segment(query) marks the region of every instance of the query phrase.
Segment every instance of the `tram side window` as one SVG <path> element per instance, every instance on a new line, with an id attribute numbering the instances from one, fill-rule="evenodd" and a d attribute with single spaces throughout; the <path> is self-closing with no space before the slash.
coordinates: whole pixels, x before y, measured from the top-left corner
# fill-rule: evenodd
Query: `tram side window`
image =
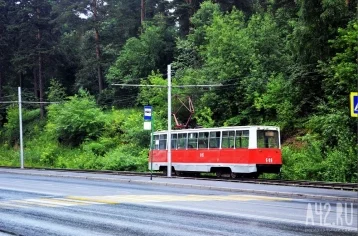
<path id="1" fill-rule="evenodd" d="M 210 132 L 209 147 L 210 148 L 219 148 L 220 146 L 220 132 L 216 131 L 218 132 Z"/>
<path id="2" fill-rule="evenodd" d="M 278 148 L 279 146 L 278 131 L 272 131 L 258 130 L 257 133 L 257 147 L 260 148 Z"/>
<path id="3" fill-rule="evenodd" d="M 178 133 L 177 149 L 186 149 L 187 139 L 187 133 L 180 133 L 179 135 Z"/>
<path id="4" fill-rule="evenodd" d="M 177 147 L 177 134 L 172 134 L 172 141 L 171 139 L 172 146 L 171 144 L 172 149 L 176 149 Z"/>
<path id="5" fill-rule="evenodd" d="M 165 134 L 161 134 L 163 135 L 159 135 L 159 149 L 161 150 L 165 150 L 167 145 L 166 146 L 167 142 L 167 135 Z"/>
<path id="6" fill-rule="evenodd" d="M 235 146 L 235 131 L 223 131 L 222 134 L 222 148 L 234 148 Z"/>
<path id="7" fill-rule="evenodd" d="M 154 150 L 158 150 L 159 148 L 159 135 L 154 135 L 153 146 L 152 146 Z"/>
<path id="8" fill-rule="evenodd" d="M 189 133 L 188 136 L 188 149 L 197 148 L 198 138 L 198 133 Z"/>
<path id="9" fill-rule="evenodd" d="M 249 132 L 248 130 L 245 130 L 241 131 L 236 131 L 235 146 L 237 148 L 248 148 L 249 146 Z"/>
<path id="10" fill-rule="evenodd" d="M 207 132 L 200 132 L 199 135 L 198 144 L 198 148 L 203 148 L 207 149 L 208 147 L 209 133 Z"/>

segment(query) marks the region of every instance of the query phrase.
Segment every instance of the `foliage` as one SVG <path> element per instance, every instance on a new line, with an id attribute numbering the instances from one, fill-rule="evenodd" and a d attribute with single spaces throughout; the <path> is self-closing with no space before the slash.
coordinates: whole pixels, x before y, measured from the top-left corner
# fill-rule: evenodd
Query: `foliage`
<path id="1" fill-rule="evenodd" d="M 159 87 L 145 87 L 145 86 L 140 88 L 140 93 L 138 99 L 140 103 L 144 105 L 149 104 L 153 106 L 154 106 L 154 110 L 163 111 L 165 115 L 165 110 L 167 107 L 166 101 L 167 99 L 167 90 L 165 87 L 167 86 L 167 82 L 160 74 L 152 73 L 148 78 L 147 80 L 142 80 L 141 84 L 144 85 L 154 85 L 163 86 L 163 88 Z"/>
<path id="2" fill-rule="evenodd" d="M 143 171 L 147 170 L 147 165 L 148 151 L 144 149 L 145 150 L 140 150 L 134 145 L 130 144 L 130 145 L 119 147 L 108 153 L 104 158 L 104 165 L 103 169 L 113 170 L 128 171 L 132 171 L 136 170 L 139 171 Z"/>
<path id="3" fill-rule="evenodd" d="M 195 118 L 198 124 L 203 127 L 209 128 L 214 126 L 214 120 L 212 118 L 212 112 L 209 107 L 204 107 L 200 112 L 195 115 Z"/>
<path id="4" fill-rule="evenodd" d="M 53 104 L 48 107 L 48 122 L 46 126 L 47 132 L 51 133 L 54 137 L 62 143 L 77 146 L 82 143 L 86 139 L 97 139 L 100 135 L 100 133 L 104 126 L 106 121 L 106 115 L 96 105 L 94 98 L 88 94 L 88 92 L 81 90 L 79 95 L 71 96 L 69 100 L 61 104 Z"/>
<path id="5" fill-rule="evenodd" d="M 5 143 L 6 144 L 1 145 L 0 148 L 0 162 L 2 166 L 19 167 L 20 165 L 20 159 L 19 150 L 16 150 L 10 147 L 9 146 L 9 145 Z"/>
<path id="6" fill-rule="evenodd" d="M 3 128 L 0 132 L 2 134 L 0 139 L 2 143 L 13 145 L 19 145 L 19 110 L 17 106 L 10 106 L 7 110 L 7 123 L 5 123 Z M 38 130 L 41 129 L 42 125 L 38 120 L 40 116 L 40 112 L 39 109 L 30 110 L 22 109 L 22 117 L 23 129 L 23 133 L 31 135 Z"/>
<path id="7" fill-rule="evenodd" d="M 112 82 L 124 81 L 126 82 L 137 81 L 150 74 L 151 71 L 159 68 L 163 69 L 163 65 L 169 64 L 167 62 L 171 59 L 171 55 L 173 50 L 173 35 L 170 28 L 167 28 L 163 17 L 159 16 L 155 19 L 158 21 L 154 24 L 148 22 L 144 27 L 144 31 L 139 38 L 135 38 L 135 37 L 128 39 L 114 65 L 109 69 L 109 73 L 107 75 L 108 80 Z"/>
<path id="8" fill-rule="evenodd" d="M 340 0 L 254 1 L 147 0 L 145 19 L 141 19 L 141 0 L 115 0 L 86 2 L 73 0 L 53 1 L 36 0 L 22 1 L 0 1 L 0 101 L 16 101 L 16 87 L 21 86 L 25 93 L 23 101 L 42 101 L 63 102 L 48 106 L 48 116 L 40 120 L 40 111 L 37 105 L 26 105 L 23 109 L 23 119 L 26 166 L 92 169 L 145 170 L 149 140 L 149 132 L 143 131 L 142 105 L 151 104 L 154 109 L 154 125 L 156 130 L 165 130 L 167 115 L 167 65 L 172 64 L 173 72 L 172 85 L 223 85 L 216 87 L 203 88 L 193 87 L 173 88 L 172 110 L 176 111 L 180 104 L 176 98 L 184 99 L 190 95 L 195 107 L 193 126 L 200 125 L 206 127 L 226 125 L 278 125 L 282 129 L 284 166 L 282 175 L 288 179 L 303 179 L 357 182 L 356 120 L 348 116 L 349 92 L 356 90 L 357 81 L 358 25 L 356 17 L 357 0 L 349 1 Z M 19 134 L 18 107 L 5 103 L 0 106 L 0 164 L 18 165 Z M 140 88 L 110 86 L 111 83 L 131 83 L 145 85 Z M 104 87 L 99 86 L 102 76 L 106 78 Z M 187 118 L 185 112 L 179 112 L 179 119 Z M 151 87 L 146 85 L 160 85 L 164 87 Z"/>
<path id="9" fill-rule="evenodd" d="M 327 146 L 326 152 L 322 153 L 322 143 L 311 136 L 304 137 L 305 146 L 301 148 L 287 147 L 289 146 L 283 148 L 283 157 L 282 178 L 286 179 L 299 180 L 305 179 L 308 180 L 328 181 L 337 182 L 357 182 L 358 178 L 357 167 L 357 154 L 358 148 L 353 146 L 345 146 L 332 148 Z"/>
<path id="10" fill-rule="evenodd" d="M 356 90 L 356 82 L 358 79 L 357 66 L 358 58 L 357 60 L 358 46 L 357 48 L 358 40 L 358 22 L 355 20 L 350 22 L 346 28 L 338 28 L 338 35 L 336 39 L 329 41 L 333 48 L 337 50 L 337 53 L 327 63 L 321 62 L 320 66 L 322 70 L 327 76 L 323 82 L 327 100 L 332 107 L 339 109 L 347 104 L 347 96 L 344 95 Z"/>
<path id="11" fill-rule="evenodd" d="M 60 102 L 64 100 L 66 96 L 65 88 L 62 85 L 62 84 L 55 79 L 51 79 L 50 81 L 50 85 L 48 89 L 49 90 L 47 94 L 48 100 L 51 102 Z"/>
<path id="12" fill-rule="evenodd" d="M 280 127 L 288 129 L 294 125 L 295 121 L 295 115 L 297 111 L 290 100 L 290 94 L 294 92 L 294 89 L 290 85 L 288 81 L 284 77 L 282 73 L 278 75 L 271 75 L 267 83 L 266 87 L 266 91 L 261 94 L 257 93 L 255 95 L 255 99 L 254 103 L 255 107 L 259 110 L 263 109 L 265 112 L 265 118 L 268 120 L 275 120 Z"/>

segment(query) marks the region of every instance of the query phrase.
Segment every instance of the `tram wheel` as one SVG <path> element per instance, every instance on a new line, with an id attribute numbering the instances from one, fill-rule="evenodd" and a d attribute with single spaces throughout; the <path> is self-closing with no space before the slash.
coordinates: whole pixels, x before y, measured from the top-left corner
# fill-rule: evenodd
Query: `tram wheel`
<path id="1" fill-rule="evenodd" d="M 165 168 L 167 167 L 163 168 L 163 176 L 167 176 L 167 168 Z"/>
<path id="2" fill-rule="evenodd" d="M 216 173 L 216 177 L 220 178 L 221 176 L 222 178 L 222 171 L 220 170 L 218 170 L 214 173 Z"/>
<path id="3" fill-rule="evenodd" d="M 231 172 L 230 175 L 232 179 L 238 178 L 238 174 L 237 173 Z"/>

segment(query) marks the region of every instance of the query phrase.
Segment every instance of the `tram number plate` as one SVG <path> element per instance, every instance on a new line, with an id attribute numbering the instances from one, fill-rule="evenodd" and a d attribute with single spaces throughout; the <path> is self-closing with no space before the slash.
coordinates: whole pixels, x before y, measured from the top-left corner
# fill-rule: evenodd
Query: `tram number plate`
<path id="1" fill-rule="evenodd" d="M 204 153 L 200 153 L 199 155 L 200 157 L 204 157 Z"/>
<path id="2" fill-rule="evenodd" d="M 266 163 L 272 163 L 273 162 L 273 158 L 268 157 L 267 159 L 266 157 Z"/>

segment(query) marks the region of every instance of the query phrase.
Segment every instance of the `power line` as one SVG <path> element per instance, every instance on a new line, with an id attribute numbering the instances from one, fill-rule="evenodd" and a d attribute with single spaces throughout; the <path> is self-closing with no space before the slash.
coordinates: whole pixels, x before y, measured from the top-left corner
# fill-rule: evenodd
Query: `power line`
<path id="1" fill-rule="evenodd" d="M 21 101 L 21 103 L 26 104 L 58 104 L 61 102 L 37 102 L 25 101 Z M 19 103 L 19 101 L 1 101 L 0 104 L 12 104 Z"/>
<path id="2" fill-rule="evenodd" d="M 18 101 L 0 101 L 0 104 L 7 104 L 18 103 Z"/>
<path id="3" fill-rule="evenodd" d="M 34 102 L 22 101 L 22 103 L 27 104 L 58 104 L 61 102 Z"/>
<path id="4" fill-rule="evenodd" d="M 210 85 L 173 85 L 170 87 L 175 88 L 186 88 L 186 87 L 190 88 L 195 87 L 193 88 L 202 87 L 215 87 L 232 86 L 230 85 L 217 84 L 214 84 Z M 135 84 L 110 84 L 113 86 L 131 87 L 153 87 L 166 88 L 169 86 L 165 85 L 153 85 Z"/>

